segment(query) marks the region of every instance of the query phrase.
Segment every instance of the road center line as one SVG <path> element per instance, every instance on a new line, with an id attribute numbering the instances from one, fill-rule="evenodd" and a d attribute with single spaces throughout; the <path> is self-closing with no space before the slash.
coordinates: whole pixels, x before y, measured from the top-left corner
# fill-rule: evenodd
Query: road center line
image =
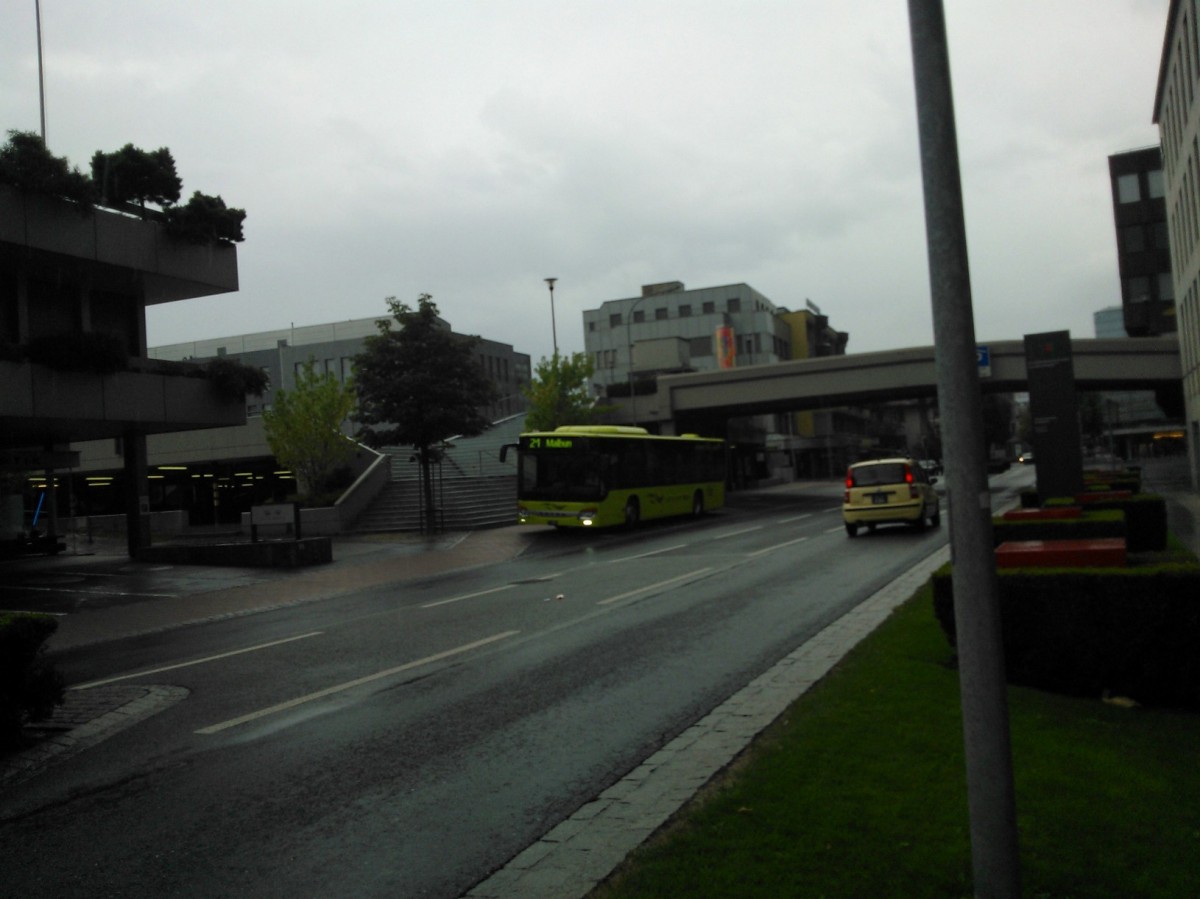
<path id="1" fill-rule="evenodd" d="M 744 534 L 763 529 L 765 525 L 757 525 L 730 532 L 711 535 L 711 540 L 721 540 L 730 537 Z"/>
<path id="2" fill-rule="evenodd" d="M 624 557 L 612 560 L 607 564 L 616 564 L 647 557 L 687 547 L 689 544 L 679 544 L 639 554 Z"/>
<path id="3" fill-rule="evenodd" d="M 419 608 L 428 609 L 469 599 L 511 589 L 514 585 L 508 584 L 488 589 L 424 604 Z"/>
<path id="4" fill-rule="evenodd" d="M 803 542 L 810 538 L 805 536 L 796 539 L 748 553 L 747 555 L 753 557 L 772 552 L 776 550 Z"/>
<path id="5" fill-rule="evenodd" d="M 281 703 L 197 730 L 195 734 L 210 735 L 320 699 L 409 670 L 461 654 L 516 635 L 521 632 L 513 630 L 504 632 L 470 643 L 350 681 L 336 685 Z"/>
<path id="6" fill-rule="evenodd" d="M 807 513 L 802 515 L 781 519 L 777 523 L 781 524 L 790 523 L 806 519 L 812 517 L 812 513 Z"/>
<path id="7" fill-rule="evenodd" d="M 825 530 L 824 533 L 832 533 L 837 532 L 843 530 L 843 526 L 837 526 L 839 527 L 830 528 Z"/>
<path id="8" fill-rule="evenodd" d="M 129 674 L 117 676 L 70 687 L 71 690 L 84 690 L 120 681 L 144 677 L 164 672 L 211 662 L 304 639 L 322 634 L 321 630 L 300 635 L 227 652 L 202 658 Z"/>
<path id="9" fill-rule="evenodd" d="M 712 567 L 705 567 L 673 578 L 649 585 L 599 601 L 597 605 L 608 605 L 639 594 L 644 593 L 691 578 L 698 576 L 712 570 Z"/>

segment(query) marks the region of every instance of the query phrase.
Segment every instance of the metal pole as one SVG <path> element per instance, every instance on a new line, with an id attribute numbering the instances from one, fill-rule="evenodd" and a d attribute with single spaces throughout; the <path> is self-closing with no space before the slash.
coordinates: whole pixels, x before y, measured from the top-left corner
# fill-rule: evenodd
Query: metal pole
<path id="1" fill-rule="evenodd" d="M 553 351 L 557 366 L 558 349 L 557 344 L 554 304 L 554 286 L 557 278 L 549 277 L 544 279 L 548 285 L 550 294 L 550 299 L 552 318 L 552 329 Z"/>
<path id="2" fill-rule="evenodd" d="M 975 895 L 989 899 L 1017 899 L 1020 895 L 1019 855 L 997 582 L 993 555 L 991 514 L 967 252 L 945 20 L 941 0 L 908 0 L 911 32 L 936 351 L 936 369 L 950 501 L 953 586 Z"/>
<path id="3" fill-rule="evenodd" d="M 40 0 L 35 0 L 35 11 L 37 38 L 39 86 L 39 99 L 41 134 L 44 145 L 46 141 L 46 127 L 44 81 L 43 67 L 42 36 L 40 10 Z"/>

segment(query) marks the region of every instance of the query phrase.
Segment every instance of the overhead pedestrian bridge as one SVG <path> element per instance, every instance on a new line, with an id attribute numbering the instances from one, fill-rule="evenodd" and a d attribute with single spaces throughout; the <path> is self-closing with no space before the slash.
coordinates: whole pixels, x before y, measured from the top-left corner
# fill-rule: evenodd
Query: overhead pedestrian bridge
<path id="1" fill-rule="evenodd" d="M 934 346 L 798 360 L 725 370 L 658 376 L 656 394 L 636 397 L 632 409 L 638 422 L 674 422 L 677 430 L 687 430 L 691 421 L 872 404 L 937 396 L 937 379 Z M 1181 387 L 1182 370 L 1176 338 L 1072 339 L 1074 377 L 1079 390 L 1135 390 L 1178 391 Z M 979 382 L 984 393 L 1021 393 L 1029 388 L 1023 339 L 981 344 L 981 355 L 988 364 L 979 368 Z"/>

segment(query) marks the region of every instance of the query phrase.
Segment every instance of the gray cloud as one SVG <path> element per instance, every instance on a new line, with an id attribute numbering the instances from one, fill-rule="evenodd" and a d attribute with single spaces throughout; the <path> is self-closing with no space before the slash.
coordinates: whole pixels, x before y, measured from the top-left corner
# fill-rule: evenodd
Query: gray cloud
<path id="1" fill-rule="evenodd" d="M 150 340 L 157 343 L 384 314 L 384 297 L 431 293 L 456 329 L 502 340 L 537 358 L 550 352 L 549 298 L 542 278 L 555 275 L 559 347 L 582 350 L 581 312 L 653 281 L 680 279 L 694 287 L 746 281 L 783 306 L 817 301 L 860 351 L 929 343 L 931 333 L 909 44 L 904 5 L 889 0 L 721 3 L 660 0 L 322 3 L 213 0 L 199 6 L 132 0 L 114 5 L 43 1 L 50 147 L 83 168 L 96 149 L 170 146 L 188 191 L 200 189 L 248 210 L 239 294 L 160 307 L 150 313 Z M 959 0 L 947 5 L 976 311 L 981 340 L 1061 328 L 1090 337 L 1092 311 L 1119 302 L 1106 156 L 1158 140 L 1150 120 L 1167 0 L 1109 0 L 1101 16 L 1092 0 Z M 0 15 L 0 114 L 5 128 L 38 128 L 33 5 L 8 4 Z"/>

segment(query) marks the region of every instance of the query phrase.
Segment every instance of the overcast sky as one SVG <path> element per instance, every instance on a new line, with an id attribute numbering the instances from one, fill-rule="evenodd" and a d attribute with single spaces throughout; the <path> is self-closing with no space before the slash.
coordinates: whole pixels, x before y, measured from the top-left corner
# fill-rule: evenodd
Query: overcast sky
<path id="1" fill-rule="evenodd" d="M 559 351 L 583 350 L 582 310 L 640 293 L 641 284 L 679 279 L 692 288 L 744 282 L 793 310 L 810 298 L 849 336 L 849 353 L 931 344 L 932 336 L 907 8 L 903 0 L 397 0 L 206 0 L 199 2 L 41 0 L 49 149 L 86 171 L 95 150 L 170 148 L 185 190 L 216 194 L 247 212 L 238 293 L 154 307 L 147 313 L 150 345 L 387 314 L 384 298 L 430 294 L 454 330 L 500 340 L 537 359 L 552 353 L 550 303 L 544 277 L 554 277 Z M 1093 311 L 1120 303 L 1107 162 L 1109 154 L 1158 143 L 1152 106 L 1168 0 L 953 0 L 946 2 L 978 340 L 984 342 L 1061 328 L 1091 338 Z M 35 0 L 5 0 L 0 15 L 0 117 L 4 130 L 39 130 Z"/>

